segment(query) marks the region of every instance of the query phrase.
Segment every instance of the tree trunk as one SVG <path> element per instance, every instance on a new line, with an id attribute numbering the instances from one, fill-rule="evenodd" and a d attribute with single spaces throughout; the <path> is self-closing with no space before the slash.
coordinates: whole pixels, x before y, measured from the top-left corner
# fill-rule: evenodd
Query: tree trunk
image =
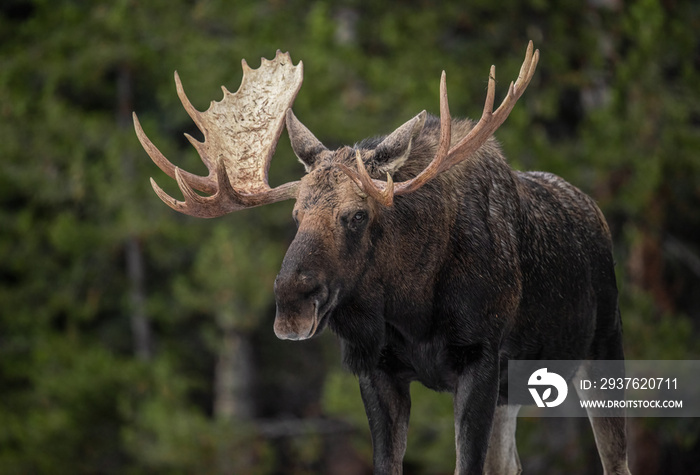
<path id="1" fill-rule="evenodd" d="M 152 342 L 149 319 L 146 310 L 146 296 L 144 262 L 141 244 L 137 236 L 132 234 L 125 242 L 125 248 L 127 277 L 129 281 L 130 305 L 130 320 L 133 339 L 134 353 L 138 358 L 146 361 L 152 358 Z M 117 82 L 117 123 L 120 129 L 125 130 L 131 127 L 131 115 L 133 98 L 132 85 L 132 77 L 130 69 L 125 64 L 119 67 Z M 126 184 L 132 183 L 134 178 L 133 157 L 125 151 L 121 159 L 122 169 Z"/>
<path id="2" fill-rule="evenodd" d="M 127 240 L 125 246 L 128 278 L 130 282 L 130 293 L 131 313 L 130 317 L 131 327 L 134 345 L 134 352 L 137 357 L 145 361 L 150 360 L 152 355 L 152 350 L 150 324 L 145 308 L 146 294 L 144 282 L 144 273 L 143 256 L 140 243 L 135 236 L 130 236 Z"/>
<path id="3" fill-rule="evenodd" d="M 215 389 L 214 414 L 216 419 L 225 421 L 238 420 L 248 421 L 252 419 L 254 411 L 252 396 L 252 351 L 249 337 L 245 334 L 236 330 L 233 326 L 227 326 L 222 329 L 222 339 L 215 371 Z"/>
<path id="4" fill-rule="evenodd" d="M 236 330 L 235 325 L 228 323 L 225 317 L 219 319 L 222 336 L 215 370 L 214 393 L 214 418 L 220 423 L 228 425 L 230 429 L 239 428 L 247 422 L 251 421 L 254 415 L 254 403 L 252 397 L 252 350 L 249 337 L 246 333 Z M 255 464 L 250 453 L 233 453 L 230 445 L 225 437 L 223 444 L 219 447 L 218 460 L 218 472 L 223 475 L 232 475 L 242 467 L 251 467 Z"/>

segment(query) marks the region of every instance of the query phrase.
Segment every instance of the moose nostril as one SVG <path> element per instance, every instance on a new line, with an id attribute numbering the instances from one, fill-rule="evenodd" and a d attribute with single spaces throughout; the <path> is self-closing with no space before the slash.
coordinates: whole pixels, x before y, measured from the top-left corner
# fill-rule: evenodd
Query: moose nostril
<path id="1" fill-rule="evenodd" d="M 313 272 L 301 272 L 298 277 L 299 290 L 305 293 L 309 294 L 314 292 L 318 290 L 320 286 L 320 279 L 317 273 Z"/>
<path id="2" fill-rule="evenodd" d="M 278 275 L 274 285 L 276 297 L 279 302 L 285 302 L 289 303 L 301 299 L 307 299 L 323 293 L 325 287 L 323 273 L 312 270 L 302 270 L 298 269 L 290 272 L 283 272 Z"/>

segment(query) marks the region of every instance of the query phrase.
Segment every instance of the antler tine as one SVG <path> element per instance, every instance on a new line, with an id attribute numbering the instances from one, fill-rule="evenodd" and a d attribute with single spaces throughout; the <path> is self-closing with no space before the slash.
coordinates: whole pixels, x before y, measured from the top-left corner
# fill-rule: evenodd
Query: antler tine
<path id="1" fill-rule="evenodd" d="M 152 177 L 150 181 L 155 192 L 162 201 L 174 210 L 194 217 L 211 218 L 218 217 L 233 212 L 296 197 L 299 181 L 284 184 L 271 190 L 267 193 L 252 195 L 245 195 L 237 192 L 232 186 L 228 179 L 225 160 L 221 159 L 218 163 L 216 174 L 218 182 L 218 191 L 210 196 L 204 196 L 197 194 L 184 177 L 183 169 L 175 167 L 175 177 L 185 201 L 176 200 L 162 190 Z"/>
<path id="2" fill-rule="evenodd" d="M 528 85 L 534 74 L 539 58 L 539 50 L 533 51 L 534 47 L 533 42 L 530 40 L 527 47 L 526 56 L 515 84 L 516 90 L 521 88 L 521 93 L 517 96 L 519 97 Z"/>
<path id="3" fill-rule="evenodd" d="M 187 207 L 185 203 L 177 200 L 173 198 L 164 191 L 162 189 L 151 176 L 150 181 L 151 185 L 154 191 L 157 195 L 163 202 L 174 210 L 187 214 Z"/>
<path id="4" fill-rule="evenodd" d="M 167 160 L 146 136 L 135 114 L 134 121 L 136 133 L 142 145 L 153 161 L 167 174 L 176 180 L 184 197 L 184 201 L 175 200 L 167 194 L 152 180 L 152 185 L 156 193 L 168 206 L 182 213 L 200 217 L 215 217 L 242 209 L 296 197 L 299 182 L 290 182 L 273 189 L 268 185 L 267 175 L 270 161 L 284 125 L 285 114 L 293 102 L 301 86 L 303 78 L 303 66 L 301 62 L 295 66 L 289 54 L 278 51 L 273 60 L 262 59 L 260 68 L 252 69 L 242 60 L 243 78 L 238 92 L 232 93 L 222 86 L 224 96 L 221 101 L 213 102 L 205 113 L 196 110 L 187 97 L 178 74 L 174 74 L 177 93 L 186 111 L 206 138 L 201 142 L 186 134 L 187 138 L 198 152 L 209 173 L 206 177 L 195 175 L 180 169 Z M 210 194 L 206 196 L 199 195 L 194 189 Z"/>
<path id="5" fill-rule="evenodd" d="M 169 161 L 151 141 L 144 132 L 136 113 L 132 114 L 136 134 L 142 146 L 155 164 L 164 172 L 169 176 L 174 179 L 176 178 L 175 174 L 177 167 Z M 207 193 L 216 193 L 216 188 L 212 181 L 207 177 L 202 177 L 180 169 L 181 174 L 194 188 Z M 190 138 L 188 134 L 185 135 Z"/>
<path id="6" fill-rule="evenodd" d="M 201 112 L 198 111 L 191 103 L 184 90 L 181 80 L 177 71 L 174 74 L 177 95 L 187 113 L 203 134 L 207 135 L 206 123 Z M 205 142 L 200 142 L 187 133 L 183 134 L 195 148 L 199 154 L 202 161 L 209 171 L 208 177 L 201 177 L 185 172 L 191 182 L 199 179 L 202 181 L 206 181 L 206 185 L 212 185 L 216 178 L 215 175 L 214 165 L 211 158 L 208 154 Z M 222 86 L 225 95 L 228 92 L 224 86 Z M 200 188 L 196 185 L 194 187 L 203 191 L 207 191 Z"/>
<path id="7" fill-rule="evenodd" d="M 495 94 L 495 66 L 491 66 L 488 84 L 488 90 L 483 113 L 481 119 L 459 143 L 450 150 L 449 157 L 450 166 L 459 163 L 480 147 L 506 119 L 517 101 L 521 96 L 533 77 L 539 57 L 539 50 L 533 51 L 533 44 L 530 40 L 526 53 L 525 59 L 521 67 L 519 77 L 515 83 L 511 82 L 507 95 L 494 113 L 493 109 Z"/>
<path id="8" fill-rule="evenodd" d="M 483 144 L 505 120 L 533 77 L 539 58 L 539 49 L 535 51 L 531 40 L 526 51 L 526 55 L 516 82 L 510 84 L 508 93 L 497 110 L 493 111 L 495 96 L 495 66 L 491 66 L 488 83 L 487 93 L 481 119 L 458 144 L 450 148 L 451 136 L 451 120 L 447 97 L 445 73 L 442 74 L 440 89 L 440 107 L 441 125 L 440 140 L 436 154 L 430 164 L 418 175 L 414 179 L 394 184 L 394 195 L 400 195 L 414 191 L 439 174 L 454 166 L 467 158 Z"/>
<path id="9" fill-rule="evenodd" d="M 438 157 L 446 156 L 448 154 L 451 143 L 451 117 L 449 109 L 447 89 L 446 86 L 446 72 L 443 70 L 441 77 L 440 88 L 440 140 L 437 153 Z"/>
<path id="10" fill-rule="evenodd" d="M 394 193 L 393 179 L 389 173 L 387 173 L 387 181 L 385 182 L 371 178 L 365 166 L 358 149 L 356 152 L 356 161 L 357 171 L 353 170 L 342 163 L 338 165 L 344 173 L 356 184 L 361 191 L 370 196 L 380 203 L 386 206 L 392 206 Z"/>
<path id="11" fill-rule="evenodd" d="M 394 193 L 393 180 L 390 174 L 388 172 L 386 182 L 372 179 L 369 174 L 358 150 L 356 153 L 356 162 L 359 174 L 357 175 L 361 184 L 361 188 L 369 195 L 386 206 L 392 206 Z"/>
<path id="12" fill-rule="evenodd" d="M 198 195 L 184 177 L 182 169 L 175 167 L 175 178 L 182 193 L 185 201 L 180 201 L 173 198 L 165 192 L 157 184 L 153 178 L 151 178 L 151 185 L 155 192 L 162 201 L 174 210 L 191 216 L 208 218 L 217 217 L 230 212 L 245 208 L 245 206 L 222 206 L 222 197 L 226 197 L 225 193 L 217 192 L 213 195 L 209 196 Z"/>
<path id="13" fill-rule="evenodd" d="M 398 195 L 410 193 L 421 187 L 430 180 L 450 166 L 445 164 L 449 154 L 451 142 L 451 115 L 449 109 L 448 97 L 446 83 L 446 74 L 444 70 L 441 75 L 440 86 L 440 136 L 436 155 L 427 167 L 413 179 L 399 183 L 394 186 L 394 194 Z"/>
<path id="14" fill-rule="evenodd" d="M 190 186 L 198 190 L 208 193 L 215 193 L 216 189 L 214 172 L 212 169 L 211 162 L 202 143 L 198 141 L 188 134 L 185 134 L 186 137 L 195 148 L 209 171 L 208 176 L 204 177 L 193 174 L 184 170 L 180 169 L 180 173 Z M 137 135 L 142 145 L 156 165 L 169 176 L 174 179 L 177 167 L 168 160 L 152 143 L 145 134 L 141 126 L 135 113 L 133 113 L 134 123 Z M 177 71 L 174 71 L 174 77 L 177 94 L 184 108 L 201 131 L 206 132 L 202 124 L 201 113 L 195 109 L 189 100 L 184 90 L 181 80 Z"/>
<path id="15" fill-rule="evenodd" d="M 440 137 L 436 155 L 429 165 L 417 176 L 413 179 L 394 185 L 391 175 L 387 173 L 387 181 L 385 182 L 371 178 L 358 151 L 356 155 L 357 172 L 341 164 L 341 168 L 355 183 L 363 192 L 371 196 L 380 203 L 386 206 L 392 206 L 394 196 L 408 193 L 417 189 L 445 169 L 445 160 L 448 156 L 451 140 L 451 118 L 446 87 L 446 74 L 444 70 L 441 75 L 440 88 Z"/>

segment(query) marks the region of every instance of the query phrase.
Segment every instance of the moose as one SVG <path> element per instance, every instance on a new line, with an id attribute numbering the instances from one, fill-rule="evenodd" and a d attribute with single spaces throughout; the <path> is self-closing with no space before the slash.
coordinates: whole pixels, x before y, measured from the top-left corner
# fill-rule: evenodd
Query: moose
<path id="1" fill-rule="evenodd" d="M 174 81 L 183 106 L 204 135 L 204 142 L 187 135 L 210 173 L 205 178 L 185 171 L 170 163 L 148 139 L 134 113 L 135 132 L 151 160 L 178 183 L 185 201 L 174 200 L 151 179 L 154 192 L 172 209 L 192 216 L 209 218 L 278 201 L 296 199 L 292 215 L 298 230 L 286 253 L 273 287 L 277 307 L 273 331 L 281 339 L 302 340 L 314 337 L 328 327 L 339 337 L 344 365 L 357 375 L 370 428 L 375 474 L 401 474 L 410 414 L 410 383 L 416 380 L 432 390 L 452 392 L 454 398 L 456 473 L 510 474 L 522 471 L 514 437 L 519 406 L 506 398 L 508 360 L 623 360 L 622 335 L 610 231 L 600 210 L 591 198 L 561 178 L 550 173 L 514 171 L 507 163 L 493 134 L 500 127 L 532 79 L 540 55 L 530 42 L 518 77 L 495 112 L 495 67 L 491 66 L 483 115 L 477 122 L 450 118 L 444 71 L 440 81 L 440 117 L 421 112 L 389 134 L 330 151 L 295 116 L 290 108 L 302 84 L 303 64 L 294 65 L 289 54 L 279 52 L 255 70 L 242 61 L 244 76 L 236 94 L 224 89 L 224 98 L 201 113 L 187 99 L 177 72 Z M 624 411 L 603 417 L 589 416 L 605 474 L 628 474 Z M 285 125 L 294 151 L 307 172 L 300 180 L 270 188 L 267 177 L 271 157 Z M 583 362 L 578 373 L 587 372 Z"/>

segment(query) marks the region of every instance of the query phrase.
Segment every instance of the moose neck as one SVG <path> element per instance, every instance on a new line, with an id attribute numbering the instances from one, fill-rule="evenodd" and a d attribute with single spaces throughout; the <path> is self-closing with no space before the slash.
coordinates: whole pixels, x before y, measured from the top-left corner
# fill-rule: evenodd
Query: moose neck
<path id="1" fill-rule="evenodd" d="M 514 175 L 503 158 L 495 141 L 490 141 L 473 159 L 436 178 L 414 193 L 397 197 L 393 206 L 383 208 L 372 232 L 374 255 L 370 271 L 363 273 L 355 291 L 349 294 L 333 314 L 329 323 L 331 328 L 343 341 L 343 358 L 347 367 L 357 373 L 373 367 L 382 357 L 381 350 L 397 337 L 406 344 L 416 344 L 435 333 L 433 326 L 441 320 L 435 316 L 441 303 L 436 300 L 442 288 L 460 280 L 460 269 L 483 277 L 463 288 L 473 291 L 475 308 L 462 310 L 467 314 L 480 313 L 478 295 L 499 279 L 503 289 L 503 305 L 509 307 L 517 305 L 520 292 L 518 247 L 519 229 L 505 225 L 518 222 L 520 212 Z M 507 256 L 501 266 L 491 266 L 486 256 L 492 255 L 495 246 L 497 255 Z M 482 332 L 476 328 L 489 323 L 474 321 L 475 333 Z M 416 168 L 420 169 L 420 156 Z"/>

